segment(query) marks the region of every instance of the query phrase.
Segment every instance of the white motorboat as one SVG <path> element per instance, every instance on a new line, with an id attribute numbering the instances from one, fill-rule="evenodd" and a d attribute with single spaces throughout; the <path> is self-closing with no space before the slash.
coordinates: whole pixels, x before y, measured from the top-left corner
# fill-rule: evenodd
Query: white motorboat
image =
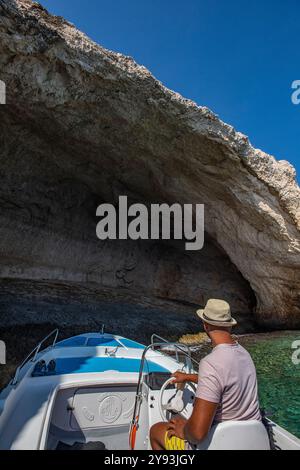
<path id="1" fill-rule="evenodd" d="M 57 343 L 58 329 L 43 340 L 21 364 L 12 380 L 0 395 L 0 449 L 25 450 L 46 450 L 89 448 L 116 450 L 150 450 L 149 430 L 156 422 L 169 419 L 174 412 L 188 418 L 192 412 L 195 389 L 193 384 L 188 383 L 182 391 L 170 383 L 171 374 L 177 370 L 193 372 L 191 353 L 187 345 L 170 343 L 154 335 L 148 347 L 126 338 L 102 332 L 83 334 Z M 198 445 L 198 449 L 300 449 L 300 440 L 269 420 L 265 420 L 265 425 L 256 421 L 229 421 L 213 426 L 204 442 Z M 51 346 L 43 348 L 50 339 Z"/>

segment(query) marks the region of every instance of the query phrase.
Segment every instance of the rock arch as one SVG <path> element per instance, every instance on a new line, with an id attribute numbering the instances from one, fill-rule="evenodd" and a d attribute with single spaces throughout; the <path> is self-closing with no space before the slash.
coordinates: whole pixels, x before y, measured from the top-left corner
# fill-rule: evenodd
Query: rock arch
<path id="1" fill-rule="evenodd" d="M 252 311 L 260 323 L 281 327 L 295 327 L 300 325 L 300 241 L 300 190 L 295 180 L 295 169 L 286 161 L 276 161 L 273 157 L 253 148 L 246 137 L 218 119 L 211 111 L 192 102 L 167 89 L 144 68 L 137 65 L 131 58 L 103 49 L 61 18 L 51 16 L 40 6 L 27 0 L 0 1 L 0 78 L 7 84 L 7 105 L 0 107 L 1 123 L 1 172 L 2 178 L 1 277 L 45 278 L 74 280 L 118 287 L 118 282 L 125 282 L 126 288 L 183 302 L 200 303 L 214 292 L 232 300 L 235 311 Z M 137 245 L 128 247 L 121 244 L 99 246 L 94 237 L 94 212 L 96 205 L 103 201 L 114 202 L 121 193 L 141 202 L 202 203 L 206 204 L 206 229 L 209 241 L 204 251 L 189 257 L 177 246 Z M 252 300 L 255 292 L 256 306 Z"/>

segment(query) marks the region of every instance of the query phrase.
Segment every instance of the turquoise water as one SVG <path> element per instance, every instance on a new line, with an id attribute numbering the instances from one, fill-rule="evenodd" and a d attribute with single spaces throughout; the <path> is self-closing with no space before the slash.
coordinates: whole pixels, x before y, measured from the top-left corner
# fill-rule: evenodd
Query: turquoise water
<path id="1" fill-rule="evenodd" d="M 295 350 L 291 348 L 293 341 L 300 340 L 300 331 L 288 332 L 272 333 L 239 338 L 239 341 L 251 354 L 256 366 L 258 379 L 261 406 L 266 409 L 271 419 L 286 429 L 300 438 L 300 364 L 296 365 L 292 363 L 292 355 Z"/>

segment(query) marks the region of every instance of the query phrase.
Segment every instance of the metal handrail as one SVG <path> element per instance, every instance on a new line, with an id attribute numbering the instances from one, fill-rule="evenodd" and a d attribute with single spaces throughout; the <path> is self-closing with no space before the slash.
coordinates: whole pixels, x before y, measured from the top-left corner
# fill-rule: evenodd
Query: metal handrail
<path id="1" fill-rule="evenodd" d="M 19 374 L 21 370 L 26 364 L 30 359 L 33 354 L 34 354 L 33 359 L 32 357 L 31 362 L 35 362 L 42 345 L 52 336 L 54 335 L 54 339 L 51 346 L 48 347 L 53 347 L 56 343 L 58 337 L 59 331 L 59 329 L 55 329 L 49 334 L 45 337 L 42 340 L 26 357 L 23 361 L 20 366 L 17 367 L 14 377 L 12 381 L 12 385 L 17 385 L 18 381 Z"/>
<path id="2" fill-rule="evenodd" d="M 182 343 L 172 343 L 168 341 L 168 340 L 154 333 L 151 337 L 151 345 L 155 344 L 154 339 L 156 338 L 165 343 L 172 345 L 176 347 L 176 358 L 178 361 L 178 355 L 177 350 L 180 350 L 183 354 L 188 355 L 189 359 L 193 362 L 198 366 L 198 362 L 192 358 L 191 350 L 189 346 Z"/>
<path id="3" fill-rule="evenodd" d="M 155 333 L 151 335 L 151 345 L 155 344 L 154 339 L 156 338 L 159 340 L 164 342 L 164 343 L 172 345 L 176 347 L 176 359 L 179 363 L 178 353 L 178 349 L 179 350 L 184 354 L 188 356 L 190 360 L 198 365 L 198 362 L 193 359 L 191 353 L 189 346 L 182 343 L 171 343 L 166 339 L 162 337 Z"/>
<path id="4" fill-rule="evenodd" d="M 33 360 L 32 358 L 32 362 L 35 362 L 37 356 L 39 352 L 41 347 L 46 341 L 48 339 L 52 336 L 55 335 L 54 338 L 52 345 L 49 347 L 54 347 L 54 346 L 56 343 L 59 332 L 59 331 L 60 330 L 56 329 L 49 334 L 39 343 L 35 349 L 36 350 Z"/>
<path id="5" fill-rule="evenodd" d="M 168 343 L 170 342 L 166 339 L 160 336 L 155 333 L 153 335 L 152 333 L 151 340 L 151 344 L 154 344 L 154 339 L 156 338 L 160 340 L 161 341 L 166 342 L 164 343 Z"/>
<path id="6" fill-rule="evenodd" d="M 190 359 L 190 360 L 198 365 L 198 362 L 191 357 L 191 353 L 190 348 L 186 345 L 175 343 L 167 342 L 162 338 L 165 341 L 161 343 L 155 343 L 153 342 L 145 348 L 142 355 L 140 364 L 139 375 L 135 400 L 134 410 L 133 414 L 132 425 L 133 426 L 137 425 L 138 417 L 139 415 L 138 406 L 140 410 L 140 407 L 142 399 L 141 392 L 144 364 L 146 359 L 146 355 L 149 350 L 155 347 L 161 347 L 167 344 L 176 348 L 177 348 Z M 151 339 L 153 338 L 159 336 L 154 334 Z M 185 347 L 189 352 L 181 348 Z"/>

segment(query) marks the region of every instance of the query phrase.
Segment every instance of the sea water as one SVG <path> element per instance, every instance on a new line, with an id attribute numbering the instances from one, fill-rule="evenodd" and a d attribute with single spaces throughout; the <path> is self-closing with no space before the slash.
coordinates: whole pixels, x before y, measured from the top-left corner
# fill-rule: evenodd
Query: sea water
<path id="1" fill-rule="evenodd" d="M 239 341 L 250 353 L 256 366 L 258 379 L 260 401 L 261 405 L 266 411 L 270 419 L 300 438 L 300 364 L 295 364 L 292 358 L 294 352 L 293 345 L 295 341 L 300 340 L 300 331 L 288 331 L 240 337 Z"/>

